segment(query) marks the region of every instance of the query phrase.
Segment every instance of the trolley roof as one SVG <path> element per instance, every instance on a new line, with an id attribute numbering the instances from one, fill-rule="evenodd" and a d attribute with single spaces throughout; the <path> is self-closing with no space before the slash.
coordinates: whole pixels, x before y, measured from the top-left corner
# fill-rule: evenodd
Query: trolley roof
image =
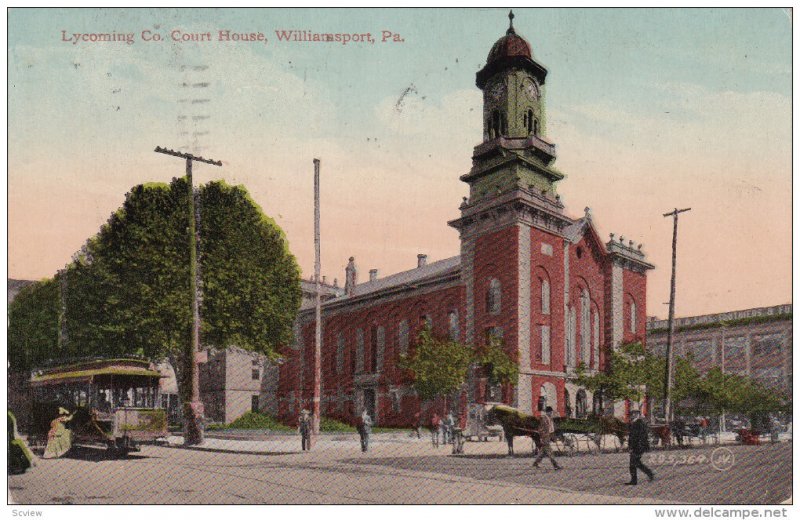
<path id="1" fill-rule="evenodd" d="M 96 376 L 142 376 L 152 378 L 158 378 L 163 377 L 159 371 L 153 369 L 149 361 L 132 359 L 106 359 L 81 362 L 42 369 L 34 370 L 31 379 L 31 385 L 35 386 L 68 383 L 92 382 Z"/>

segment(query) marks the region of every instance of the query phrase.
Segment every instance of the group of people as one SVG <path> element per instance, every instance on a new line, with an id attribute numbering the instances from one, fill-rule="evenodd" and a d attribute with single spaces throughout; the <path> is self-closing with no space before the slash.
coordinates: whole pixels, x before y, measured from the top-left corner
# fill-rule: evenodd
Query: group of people
<path id="1" fill-rule="evenodd" d="M 441 444 L 452 444 L 454 441 L 456 423 L 452 412 L 443 418 L 434 412 L 431 417 L 430 429 L 432 438 L 432 443 L 434 447 L 438 447 L 440 444 L 439 440 L 441 437 Z M 419 426 L 416 430 L 419 431 Z"/>

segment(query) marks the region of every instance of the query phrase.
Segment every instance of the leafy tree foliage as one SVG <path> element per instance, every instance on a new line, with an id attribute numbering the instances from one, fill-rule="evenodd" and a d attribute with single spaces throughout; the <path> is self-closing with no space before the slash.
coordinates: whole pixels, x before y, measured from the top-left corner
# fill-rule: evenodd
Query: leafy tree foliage
<path id="1" fill-rule="evenodd" d="M 8 347 L 8 360 L 12 368 L 26 370 L 57 352 L 60 307 L 58 286 L 55 280 L 49 279 L 34 283 L 23 288 L 9 306 Z"/>
<path id="2" fill-rule="evenodd" d="M 702 376 L 695 367 L 693 357 L 674 358 L 674 378 L 671 394 L 672 399 L 682 413 L 697 414 L 743 413 L 753 416 L 763 415 L 779 410 L 784 403 L 780 396 L 767 389 L 749 377 L 731 374 L 723 374 L 719 367 L 714 367 Z M 646 396 L 659 398 L 664 395 L 665 359 L 648 352 L 641 343 L 622 344 L 610 353 L 609 371 L 602 373 L 589 374 L 583 365 L 578 367 L 574 382 L 594 392 L 602 391 L 604 396 L 613 400 L 624 399 L 640 401 Z"/>
<path id="3" fill-rule="evenodd" d="M 448 395 L 460 389 L 465 382 L 470 367 L 474 364 L 482 365 L 488 370 L 490 384 L 516 384 L 519 371 L 518 364 L 509 357 L 502 348 L 502 340 L 493 337 L 487 345 L 476 348 L 449 339 L 436 337 L 428 326 L 420 332 L 413 352 L 400 356 L 399 367 L 410 371 L 414 387 L 422 400 L 429 400 Z"/>
<path id="4" fill-rule="evenodd" d="M 189 185 L 184 177 L 167 184 L 136 185 L 126 196 L 124 204 L 75 256 L 72 261 L 55 279 L 37 284 L 29 291 L 20 293 L 11 310 L 10 320 L 15 338 L 9 344 L 10 356 L 24 369 L 48 359 L 93 356 L 141 355 L 152 359 L 177 358 L 190 341 L 192 315 L 189 273 L 188 201 Z M 244 188 L 215 181 L 196 190 L 196 211 L 199 222 L 199 268 L 203 298 L 201 302 L 201 344 L 222 347 L 232 345 L 274 356 L 278 346 L 291 339 L 291 326 L 301 301 L 299 270 L 281 229 L 253 202 Z M 64 291 L 66 340 L 57 348 L 58 312 L 60 308 L 59 285 Z"/>
<path id="5" fill-rule="evenodd" d="M 459 342 L 435 337 L 427 326 L 419 334 L 413 353 L 400 356 L 399 366 L 410 371 L 414 387 L 422 400 L 430 400 L 440 396 L 447 395 L 461 388 L 466 379 L 467 371 L 473 360 L 473 353 L 470 348 Z"/>
<path id="6" fill-rule="evenodd" d="M 485 368 L 488 374 L 488 381 L 490 385 L 507 384 L 516 385 L 519 373 L 519 365 L 510 358 L 503 349 L 503 344 L 501 339 L 495 336 L 491 336 L 487 344 L 478 348 L 475 352 L 474 361 Z"/>

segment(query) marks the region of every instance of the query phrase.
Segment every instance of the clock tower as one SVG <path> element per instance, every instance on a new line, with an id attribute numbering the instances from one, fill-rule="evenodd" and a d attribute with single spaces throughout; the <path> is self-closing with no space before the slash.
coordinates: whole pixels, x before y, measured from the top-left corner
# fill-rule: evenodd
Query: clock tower
<path id="1" fill-rule="evenodd" d="M 564 283 L 559 274 L 563 266 L 564 232 L 574 221 L 566 216 L 555 186 L 565 176 L 553 167 L 556 156 L 556 146 L 545 139 L 544 86 L 548 70 L 534 60 L 529 43 L 517 34 L 513 26 L 514 13 L 509 13 L 510 24 L 506 34 L 496 41 L 489 52 L 486 64 L 476 75 L 476 85 L 483 91 L 483 140 L 473 150 L 471 170 L 459 178 L 470 186 L 470 192 L 461 205 L 461 217 L 448 223 L 460 231 L 462 276 L 465 289 L 466 343 L 481 345 L 491 335 L 501 337 L 507 351 L 520 364 L 520 377 L 516 387 L 502 389 L 502 399 L 528 411 L 533 410 L 532 344 L 542 344 L 530 331 L 541 329 L 541 324 L 532 322 L 532 284 L 539 283 L 534 273 L 537 264 L 547 264 L 555 274 L 549 280 L 554 288 Z M 469 385 L 474 401 L 485 400 L 486 377 L 478 371 L 470 377 Z M 555 324 L 563 320 L 563 312 L 556 305 L 547 318 L 554 328 L 553 343 L 557 337 Z M 501 305 L 495 311 L 486 304 L 494 287 L 499 287 Z M 489 393 L 496 400 L 495 390 Z"/>

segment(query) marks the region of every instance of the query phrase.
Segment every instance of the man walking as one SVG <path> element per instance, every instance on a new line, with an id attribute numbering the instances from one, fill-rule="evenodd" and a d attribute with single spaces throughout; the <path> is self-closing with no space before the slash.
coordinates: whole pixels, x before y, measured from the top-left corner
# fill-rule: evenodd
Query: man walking
<path id="1" fill-rule="evenodd" d="M 546 413 L 540 417 L 538 431 L 539 436 L 542 447 L 538 455 L 533 464 L 533 467 L 537 467 L 545 455 L 549 458 L 555 470 L 559 470 L 562 469 L 555 460 L 553 456 L 550 444 L 555 429 L 552 417 L 553 409 L 549 405 L 546 409 Z"/>
<path id="2" fill-rule="evenodd" d="M 629 467 L 630 471 L 631 479 L 626 485 L 637 485 L 638 481 L 637 476 L 637 470 L 640 469 L 647 475 L 650 481 L 654 481 L 654 474 L 652 470 L 643 464 L 641 458 L 644 453 L 649 450 L 648 433 L 647 425 L 638 410 L 634 410 L 630 412 L 631 420 L 629 435 L 630 465 Z"/>
<path id="3" fill-rule="evenodd" d="M 371 431 L 372 424 L 372 420 L 367 412 L 366 408 L 362 413 L 362 414 L 358 422 L 358 427 L 357 427 L 359 435 L 360 435 L 361 447 L 362 452 L 368 452 L 369 438 Z"/>

